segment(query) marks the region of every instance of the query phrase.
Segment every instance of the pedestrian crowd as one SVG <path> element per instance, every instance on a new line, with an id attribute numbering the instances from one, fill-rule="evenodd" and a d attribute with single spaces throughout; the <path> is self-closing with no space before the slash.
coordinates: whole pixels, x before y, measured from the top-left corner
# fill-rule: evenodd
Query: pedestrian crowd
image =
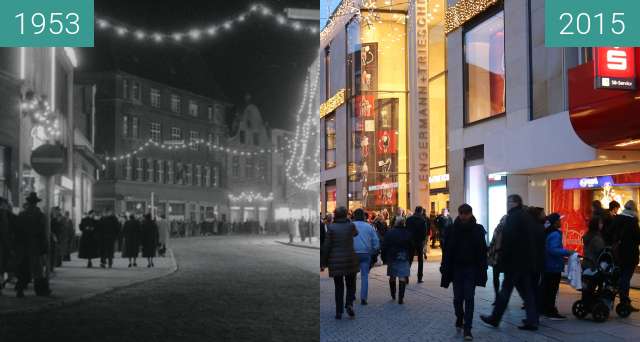
<path id="1" fill-rule="evenodd" d="M 545 214 L 543 208 L 523 205 L 521 196 L 513 194 L 507 198 L 507 213 L 499 222 L 488 245 L 486 228 L 476 222 L 471 205 L 463 204 L 458 209 L 458 215 L 453 221 L 446 210 L 436 217 L 427 218 L 422 207 L 416 207 L 412 214 L 400 209 L 390 218 L 387 210 L 370 214 L 361 209 L 350 212 L 344 207 L 338 207 L 333 215 L 326 215 L 321 222 L 321 270 L 327 268 L 335 286 L 336 319 L 341 319 L 344 309 L 350 317 L 355 318 L 356 276 L 360 273 L 360 303 L 367 306 L 368 290 L 368 276 L 370 269 L 381 262 L 386 265 L 391 299 L 402 305 L 405 301 L 405 289 L 409 282 L 411 263 L 418 258 L 417 283 L 423 283 L 424 246 L 434 234 L 442 249 L 440 286 L 446 288 L 452 285 L 456 330 L 462 333 L 465 340 L 472 340 L 475 287 L 486 287 L 489 265 L 493 270 L 493 284 L 495 295 L 492 313 L 479 316 L 485 324 L 497 328 L 506 310 L 514 287 L 522 299 L 525 316 L 519 329 L 533 331 L 538 329 L 540 316 L 554 320 L 567 319 L 558 310 L 556 304 L 560 282 L 568 258 L 570 270 L 595 268 L 600 255 L 608 249 L 612 249 L 615 262 L 620 267 L 620 276 L 616 284 L 621 304 L 627 305 L 630 311 L 638 311 L 631 303 L 629 296 L 630 281 L 639 262 L 640 233 L 637 204 L 633 201 L 626 202 L 622 211 L 618 202 L 611 202 L 608 209 L 603 209 L 599 201 L 594 202 L 587 232 L 582 238 L 584 250 L 581 265 L 576 251 L 563 248 L 562 216 L 557 213 Z M 583 292 L 596 285 L 587 283 Z"/>

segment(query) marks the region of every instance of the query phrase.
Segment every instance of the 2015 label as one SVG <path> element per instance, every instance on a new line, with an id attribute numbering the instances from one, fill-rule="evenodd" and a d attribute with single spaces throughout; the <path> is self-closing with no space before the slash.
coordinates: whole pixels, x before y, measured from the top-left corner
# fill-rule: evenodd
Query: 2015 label
<path id="1" fill-rule="evenodd" d="M 626 27 L 623 17 L 625 13 L 612 13 L 611 19 L 610 23 L 604 19 L 604 13 L 599 13 L 593 16 L 596 31 L 592 32 L 592 16 L 583 12 L 576 15 L 574 21 L 574 15 L 571 13 L 565 12 L 560 15 L 560 21 L 567 24 L 564 27 L 560 32 L 561 35 L 571 35 L 576 34 L 587 35 L 593 33 L 604 35 L 605 33 L 605 21 L 608 25 L 607 29 L 612 33 L 616 35 L 620 35 L 624 34 Z"/>

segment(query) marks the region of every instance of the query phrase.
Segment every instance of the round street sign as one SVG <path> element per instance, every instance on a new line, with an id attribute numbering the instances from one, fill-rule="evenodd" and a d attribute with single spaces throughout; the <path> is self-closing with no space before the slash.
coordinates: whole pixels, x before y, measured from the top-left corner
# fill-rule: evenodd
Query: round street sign
<path id="1" fill-rule="evenodd" d="M 53 176 L 62 173 L 66 163 L 65 152 L 62 145 L 57 145 L 45 144 L 32 151 L 31 158 L 31 165 L 37 173 L 43 176 Z"/>

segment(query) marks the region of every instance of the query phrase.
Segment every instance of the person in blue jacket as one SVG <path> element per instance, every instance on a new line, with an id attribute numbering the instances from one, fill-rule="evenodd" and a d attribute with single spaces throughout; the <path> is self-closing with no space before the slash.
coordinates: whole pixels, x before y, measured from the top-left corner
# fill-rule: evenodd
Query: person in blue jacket
<path id="1" fill-rule="evenodd" d="M 560 315 L 556 307 L 556 298 L 558 291 L 562 272 L 564 268 L 564 258 L 572 255 L 574 251 L 563 248 L 562 238 L 562 234 L 560 230 L 561 224 L 561 216 L 556 213 L 552 213 L 547 218 L 545 224 L 545 236 L 546 234 L 544 272 L 541 286 L 542 288 L 542 311 L 543 315 L 552 320 L 565 320 L 566 316 Z"/>
<path id="2" fill-rule="evenodd" d="M 360 208 L 355 210 L 352 217 L 358 233 L 353 239 L 354 250 L 357 255 L 359 260 L 361 281 L 361 292 L 360 290 L 361 305 L 367 305 L 368 291 L 368 276 L 370 268 L 372 255 L 376 255 L 378 250 L 380 247 L 379 240 L 375 229 L 370 224 L 365 221 L 365 213 L 363 209 Z"/>

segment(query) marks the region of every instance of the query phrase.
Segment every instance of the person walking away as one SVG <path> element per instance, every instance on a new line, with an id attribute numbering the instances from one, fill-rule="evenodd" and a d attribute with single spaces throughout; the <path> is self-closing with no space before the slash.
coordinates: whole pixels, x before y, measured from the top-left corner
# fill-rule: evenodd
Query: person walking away
<path id="1" fill-rule="evenodd" d="M 36 204 L 42 200 L 32 191 L 26 199 L 26 204 L 24 209 L 19 215 L 17 219 L 17 228 L 15 235 L 16 252 L 18 259 L 18 280 L 16 288 L 18 298 L 24 297 L 24 291 L 32 278 L 34 282 L 34 289 L 37 296 L 49 296 L 51 292 L 49 285 L 48 279 L 44 270 L 46 263 L 46 256 L 49 250 L 49 242 L 47 239 L 47 230 L 45 222 L 46 218 L 44 214 Z"/>
<path id="2" fill-rule="evenodd" d="M 288 224 L 289 243 L 292 244 L 294 241 L 294 237 L 295 237 L 298 230 L 298 223 L 296 219 L 292 218 L 290 218 Z"/>
<path id="3" fill-rule="evenodd" d="M 623 212 L 615 217 L 612 224 L 613 228 L 614 236 L 613 244 L 614 256 L 617 260 L 620 267 L 620 277 L 619 286 L 620 302 L 625 303 L 630 307 L 633 312 L 638 312 L 637 308 L 632 306 L 629 295 L 630 285 L 630 281 L 639 262 L 640 229 L 638 221 L 638 211 L 636 203 L 631 199 L 625 203 Z"/>
<path id="4" fill-rule="evenodd" d="M 146 213 L 144 217 L 141 228 L 142 234 L 141 232 L 142 255 L 145 258 L 147 258 L 148 263 L 147 267 L 154 267 L 153 259 L 156 255 L 156 251 L 158 244 L 159 238 L 158 227 L 156 223 L 151 219 L 151 214 Z"/>
<path id="5" fill-rule="evenodd" d="M 614 242 L 614 230 L 613 223 L 618 214 L 620 208 L 620 204 L 616 201 L 611 201 L 609 204 L 609 209 L 604 212 L 603 220 L 604 219 L 603 223 L 604 225 L 602 231 L 602 235 L 606 245 L 608 246 L 612 246 Z"/>
<path id="6" fill-rule="evenodd" d="M 507 204 L 508 212 L 502 235 L 502 263 L 504 271 L 504 279 L 495 305 L 491 315 L 480 315 L 481 320 L 492 327 L 498 327 L 509 302 L 514 287 L 516 287 L 523 297 L 526 313 L 526 319 L 518 329 L 534 331 L 538 329 L 538 316 L 533 286 L 532 275 L 538 271 L 538 250 L 536 233 L 537 225 L 523 207 L 522 198 L 516 194 L 508 196 Z"/>
<path id="7" fill-rule="evenodd" d="M 356 286 L 356 276 L 359 270 L 359 261 L 354 249 L 354 237 L 358 235 L 357 227 L 347 219 L 347 210 L 343 205 L 334 210 L 334 222 L 328 225 L 325 240 L 321 250 L 322 264 L 322 268 L 329 268 L 329 277 L 333 278 L 335 287 L 336 319 L 341 319 L 344 307 L 351 318 L 356 316 L 352 305 L 355 300 Z"/>
<path id="8" fill-rule="evenodd" d="M 380 247 L 376 232 L 372 226 L 365 221 L 365 213 L 363 209 L 359 208 L 354 211 L 353 216 L 354 221 L 358 234 L 353 239 L 355 253 L 357 254 L 360 267 L 361 289 L 360 293 L 361 305 L 367 305 L 368 293 L 368 278 L 371 262 L 371 258 L 373 255 L 377 255 L 377 252 Z"/>
<path id="9" fill-rule="evenodd" d="M 136 219 L 134 215 L 130 215 L 128 220 L 125 222 L 123 230 L 123 240 L 122 258 L 128 258 L 129 262 L 128 267 L 137 267 L 137 258 L 139 254 L 141 241 L 141 229 L 140 222 Z"/>
<path id="10" fill-rule="evenodd" d="M 63 231 L 60 243 L 61 247 L 62 261 L 70 261 L 71 259 L 70 255 L 73 249 L 73 245 L 76 232 L 72 220 L 71 220 L 69 211 L 65 211 L 64 217 L 63 215 L 62 220 L 62 231 Z"/>
<path id="11" fill-rule="evenodd" d="M 394 220 L 395 226 L 386 232 L 382 248 L 383 260 L 387 265 L 387 275 L 389 278 L 389 286 L 392 299 L 396 300 L 396 285 L 398 285 L 398 303 L 403 305 L 406 286 L 410 273 L 410 262 L 412 246 L 412 241 L 413 237 L 411 233 L 406 227 L 405 220 L 401 215 L 397 215 Z M 398 278 L 398 284 L 395 283 Z"/>
<path id="12" fill-rule="evenodd" d="M 111 210 L 107 210 L 104 216 L 100 219 L 98 233 L 100 240 L 100 267 L 103 268 L 107 267 L 112 269 L 116 241 L 120 233 L 121 227 L 118 219 Z"/>
<path id="13" fill-rule="evenodd" d="M 418 261 L 417 279 L 419 284 L 423 282 L 423 273 L 424 251 L 425 245 L 429 230 L 429 222 L 424 219 L 424 208 L 420 206 L 416 206 L 414 213 L 410 217 L 406 219 L 406 226 L 412 236 L 412 251 L 410 261 L 410 265 L 413 261 L 413 257 L 417 257 Z"/>
<path id="14" fill-rule="evenodd" d="M 170 223 L 166 219 L 164 215 L 161 215 L 159 220 L 157 222 L 158 227 L 159 243 L 160 248 L 159 249 L 159 255 L 163 257 L 165 256 L 166 251 L 168 247 L 168 242 L 170 237 L 169 235 L 170 227 Z"/>
<path id="15" fill-rule="evenodd" d="M 556 297 L 558 293 L 561 276 L 561 274 L 564 269 L 564 258 L 572 255 L 575 251 L 563 249 L 562 234 L 559 229 L 561 228 L 561 216 L 555 212 L 549 215 L 545 224 L 546 230 L 545 266 L 542 281 L 542 312 L 545 317 L 554 320 L 566 320 L 566 317 L 558 313 L 556 305 Z"/>
<path id="16" fill-rule="evenodd" d="M 51 216 L 50 220 L 51 230 L 51 242 L 50 246 L 51 270 L 53 271 L 54 267 L 60 267 L 62 264 L 62 255 L 61 251 L 62 245 L 63 225 L 62 215 L 60 207 L 53 207 L 51 210 Z"/>
<path id="17" fill-rule="evenodd" d="M 473 340 L 471 332 L 474 308 L 475 286 L 485 287 L 487 280 L 487 248 L 485 240 L 486 231 L 482 225 L 478 224 L 473 214 L 471 205 L 463 204 L 458 209 L 459 214 L 454 223 L 451 232 L 443 248 L 443 255 L 440 268 L 442 276 L 441 287 L 448 288 L 449 284 L 453 283 L 454 300 L 453 301 L 456 318 L 455 326 L 458 331 L 464 329 L 464 340 Z"/>
<path id="18" fill-rule="evenodd" d="M 496 304 L 500 288 L 500 273 L 502 273 L 500 262 L 501 262 L 502 234 L 506 220 L 507 216 L 504 215 L 495 229 L 488 249 L 487 257 L 488 263 L 492 268 L 492 277 L 495 296 L 494 302 L 491 304 L 495 306 Z"/>
<path id="19" fill-rule="evenodd" d="M 87 259 L 87 268 L 92 268 L 92 259 L 100 257 L 99 250 L 99 242 L 97 234 L 97 222 L 94 216 L 94 212 L 92 209 L 81 221 L 79 227 L 82 234 L 80 240 L 78 257 L 82 259 Z"/>
<path id="20" fill-rule="evenodd" d="M 2 289 L 4 286 L 4 275 L 8 270 L 8 264 L 10 253 L 11 244 L 10 241 L 10 231 L 14 230 L 10 227 L 12 211 L 11 213 L 11 207 L 6 199 L 0 196 L 0 295 L 2 295 Z"/>

